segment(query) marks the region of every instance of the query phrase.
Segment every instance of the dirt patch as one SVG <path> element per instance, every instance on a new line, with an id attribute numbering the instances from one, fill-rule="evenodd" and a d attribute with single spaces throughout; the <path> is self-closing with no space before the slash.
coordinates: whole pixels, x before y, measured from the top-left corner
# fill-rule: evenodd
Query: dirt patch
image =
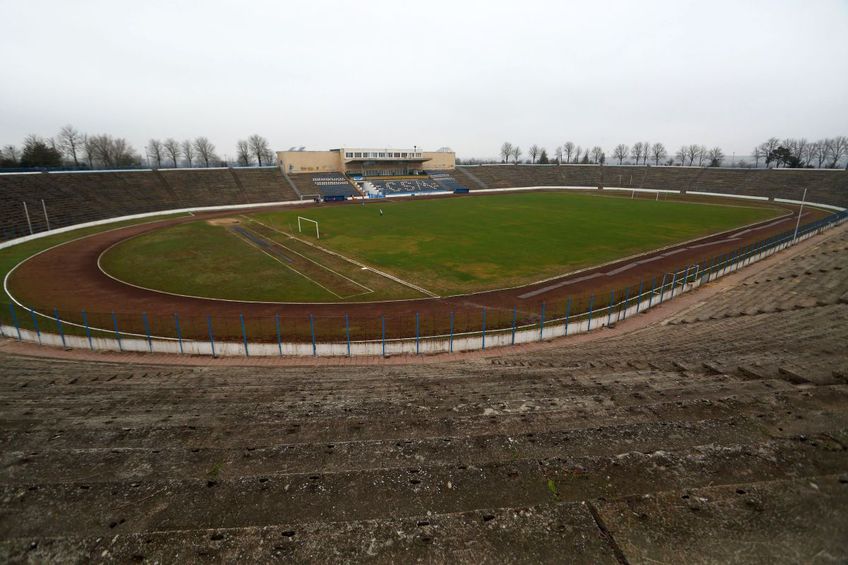
<path id="1" fill-rule="evenodd" d="M 216 218 L 207 220 L 208 224 L 216 226 L 227 226 L 236 225 L 241 223 L 241 221 L 235 218 Z"/>

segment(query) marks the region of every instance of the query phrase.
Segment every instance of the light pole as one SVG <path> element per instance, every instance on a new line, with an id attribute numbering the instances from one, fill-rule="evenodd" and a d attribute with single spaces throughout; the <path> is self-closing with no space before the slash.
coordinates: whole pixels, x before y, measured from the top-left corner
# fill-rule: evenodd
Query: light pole
<path id="1" fill-rule="evenodd" d="M 801 216 L 802 216 L 805 201 L 807 190 L 807 188 L 805 188 L 803 193 L 801 206 L 800 206 L 797 220 L 793 238 L 793 244 L 797 240 L 797 236 L 799 228 Z"/>

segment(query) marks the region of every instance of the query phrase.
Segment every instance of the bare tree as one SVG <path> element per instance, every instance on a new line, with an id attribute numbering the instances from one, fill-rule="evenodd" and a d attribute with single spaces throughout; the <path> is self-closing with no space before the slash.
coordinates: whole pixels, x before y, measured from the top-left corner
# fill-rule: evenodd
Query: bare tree
<path id="1" fill-rule="evenodd" d="M 205 137 L 197 137 L 194 142 L 194 149 L 196 150 L 198 157 L 204 164 L 207 169 L 210 165 L 210 161 L 218 160 L 215 154 L 215 146 Z"/>
<path id="2" fill-rule="evenodd" d="M 510 157 L 512 153 L 513 145 L 509 142 L 504 142 L 500 149 L 500 153 L 502 162 L 508 163 Z"/>
<path id="3" fill-rule="evenodd" d="M 594 146 L 591 151 L 591 158 L 594 163 L 602 164 L 604 160 L 604 154 L 603 149 L 599 146 Z"/>
<path id="4" fill-rule="evenodd" d="M 582 150 L 581 146 L 577 146 L 575 150 L 575 156 L 574 163 L 579 163 L 580 161 L 580 156 L 582 152 Z"/>
<path id="5" fill-rule="evenodd" d="M 763 152 L 763 157 L 767 159 L 772 152 L 779 147 L 780 143 L 778 139 L 774 137 L 772 137 L 762 144 L 761 148 Z M 767 168 L 770 162 L 766 161 Z"/>
<path id="6" fill-rule="evenodd" d="M 572 141 L 567 141 L 562 147 L 563 151 L 565 155 L 565 161 L 570 163 L 573 152 L 575 151 L 575 145 Z"/>
<path id="7" fill-rule="evenodd" d="M 528 155 L 531 159 L 532 163 L 535 164 L 536 159 L 538 156 L 540 152 L 540 148 L 536 144 L 532 144 L 528 150 Z"/>
<path id="8" fill-rule="evenodd" d="M 721 148 L 717 146 L 708 151 L 708 157 L 710 161 L 710 166 L 715 167 L 719 167 L 725 156 Z"/>
<path id="9" fill-rule="evenodd" d="M 109 168 L 117 168 L 135 166 L 140 163 L 140 159 L 130 144 L 123 138 L 114 138 L 110 135 L 106 134 L 88 136 L 84 147 L 91 164 L 97 163 L 100 167 Z"/>
<path id="10" fill-rule="evenodd" d="M 680 162 L 680 167 L 686 167 L 686 157 L 689 153 L 689 146 L 685 145 L 681 145 L 680 147 L 674 155 Z"/>
<path id="11" fill-rule="evenodd" d="M 82 146 L 84 138 L 83 134 L 70 124 L 61 128 L 58 137 L 59 146 L 64 154 L 73 161 L 75 166 L 79 168 L 79 156 L 82 152 Z"/>
<path id="12" fill-rule="evenodd" d="M 512 155 L 514 162 L 514 164 L 518 164 L 520 158 L 522 154 L 522 151 L 519 146 L 515 146 L 512 151 Z"/>
<path id="13" fill-rule="evenodd" d="M 753 149 L 752 155 L 755 161 L 755 168 L 758 168 L 760 160 L 765 158 L 766 154 L 763 145 L 758 145 Z"/>
<path id="14" fill-rule="evenodd" d="M 242 140 L 237 141 L 237 163 L 242 166 L 251 166 L 253 162 L 251 150 L 248 141 Z"/>
<path id="15" fill-rule="evenodd" d="M 647 148 L 643 148 L 643 142 L 638 142 L 633 145 L 631 152 L 631 156 L 635 161 L 638 166 L 640 160 L 642 157 L 643 151 Z"/>
<path id="16" fill-rule="evenodd" d="M 643 141 L 643 164 L 647 166 L 647 160 L 649 156 L 651 146 L 650 142 L 645 141 L 644 143 Z M 638 166 L 638 161 L 637 164 Z"/>
<path id="17" fill-rule="evenodd" d="M 557 165 L 560 165 L 562 161 L 563 155 L 563 151 L 562 147 L 558 146 L 555 150 L 555 156 L 557 161 Z"/>
<path id="18" fill-rule="evenodd" d="M 667 151 L 663 144 L 659 142 L 654 143 L 651 149 L 651 154 L 655 162 L 655 165 L 659 165 L 660 161 L 667 157 Z"/>
<path id="19" fill-rule="evenodd" d="M 89 168 L 94 168 L 94 163 L 96 155 L 96 149 L 94 141 L 92 136 L 86 135 L 83 140 L 83 153 L 87 162 L 88 162 Z"/>
<path id="20" fill-rule="evenodd" d="M 827 161 L 829 154 L 829 145 L 826 140 L 822 139 L 815 142 L 810 145 L 813 149 L 812 154 L 817 164 L 817 168 L 822 168 L 823 164 Z"/>
<path id="21" fill-rule="evenodd" d="M 618 159 L 618 164 L 621 165 L 623 161 L 629 154 L 629 147 L 625 144 L 620 144 L 615 147 L 613 153 L 613 157 Z"/>
<path id="22" fill-rule="evenodd" d="M 835 168 L 844 155 L 845 156 L 848 151 L 848 137 L 842 136 L 838 136 L 829 140 L 829 154 L 831 161 L 829 168 Z"/>
<path id="23" fill-rule="evenodd" d="M 178 167 L 178 162 L 181 151 L 180 143 L 176 140 L 172 138 L 167 138 L 163 143 L 164 153 L 170 157 L 172 161 L 173 167 Z"/>
<path id="24" fill-rule="evenodd" d="M 148 143 L 147 148 L 148 157 L 152 159 L 155 163 L 155 168 L 161 168 L 161 165 L 164 154 L 163 146 L 161 141 L 157 139 L 150 139 Z"/>
<path id="25" fill-rule="evenodd" d="M 4 146 L 2 150 L 5 158 L 12 161 L 16 162 L 20 160 L 20 154 L 16 146 L 10 144 L 5 146 Z"/>
<path id="26" fill-rule="evenodd" d="M 195 150 L 193 144 L 191 140 L 186 140 L 182 142 L 181 147 L 182 154 L 189 168 L 192 168 L 195 154 Z"/>
<path id="27" fill-rule="evenodd" d="M 708 154 L 708 150 L 706 146 L 702 145 L 698 145 L 697 149 L 698 167 L 703 166 Z"/>
<path id="28" fill-rule="evenodd" d="M 248 138 L 248 142 L 251 154 L 256 157 L 259 166 L 263 166 L 263 159 L 267 159 L 268 154 L 270 150 L 267 139 L 255 133 Z"/>

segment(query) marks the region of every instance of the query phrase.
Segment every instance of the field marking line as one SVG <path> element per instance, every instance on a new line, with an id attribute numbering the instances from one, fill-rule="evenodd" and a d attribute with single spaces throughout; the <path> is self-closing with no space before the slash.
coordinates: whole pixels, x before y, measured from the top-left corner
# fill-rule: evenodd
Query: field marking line
<path id="1" fill-rule="evenodd" d="M 311 282 L 329 292 L 338 298 L 343 299 L 345 298 L 326 287 L 304 274 L 283 262 L 279 258 L 275 257 L 248 239 L 226 229 L 227 232 L 232 234 L 242 241 L 255 248 L 275 261 Z"/>
<path id="2" fill-rule="evenodd" d="M 366 269 L 377 274 L 420 292 L 432 298 L 440 298 L 440 296 L 424 288 L 404 280 L 385 272 L 333 251 L 286 233 L 267 225 L 260 221 L 250 218 L 246 218 L 251 221 L 255 222 L 273 231 L 329 254 L 336 256 L 355 265 Z"/>
<path id="3" fill-rule="evenodd" d="M 271 243 L 293 253 L 318 266 L 366 290 L 368 292 L 351 295 L 354 296 L 358 296 L 362 294 L 373 293 L 374 290 L 330 268 L 313 259 L 302 254 L 297 251 L 287 247 L 282 243 L 266 238 L 260 234 L 250 230 L 254 234 L 265 239 Z"/>

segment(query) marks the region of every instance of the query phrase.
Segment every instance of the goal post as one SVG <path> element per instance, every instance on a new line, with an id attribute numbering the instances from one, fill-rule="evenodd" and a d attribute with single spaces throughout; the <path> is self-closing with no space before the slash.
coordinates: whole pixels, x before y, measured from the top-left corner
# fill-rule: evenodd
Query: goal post
<path id="1" fill-rule="evenodd" d="M 303 217 L 299 216 L 297 217 L 298 223 L 298 227 L 299 233 L 303 233 L 302 226 L 302 222 L 310 222 L 314 224 L 316 229 L 316 239 L 320 239 L 320 234 L 319 225 L 318 221 Z"/>

